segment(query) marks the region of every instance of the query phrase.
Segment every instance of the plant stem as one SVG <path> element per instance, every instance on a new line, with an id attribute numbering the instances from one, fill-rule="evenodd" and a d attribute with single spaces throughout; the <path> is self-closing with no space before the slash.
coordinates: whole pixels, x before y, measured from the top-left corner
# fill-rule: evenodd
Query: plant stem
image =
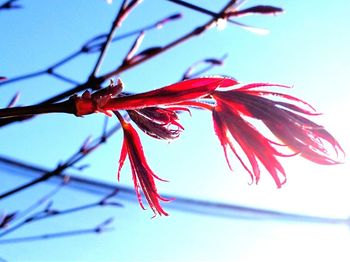
<path id="1" fill-rule="evenodd" d="M 53 177 L 61 174 L 67 168 L 71 167 L 89 154 L 95 150 L 102 144 L 106 142 L 108 138 L 112 136 L 115 133 L 121 129 L 121 125 L 117 124 L 106 132 L 104 132 L 101 136 L 97 138 L 89 144 L 87 148 L 83 152 L 80 149 L 69 158 L 65 163 L 60 165 L 52 171 L 44 173 L 41 177 L 35 179 L 27 183 L 1 194 L 0 195 L 0 200 L 15 194 L 28 188 L 32 186 L 45 181 Z"/>
<path id="2" fill-rule="evenodd" d="M 117 16 L 114 21 L 111 28 L 106 40 L 102 46 L 102 48 L 100 54 L 92 72 L 90 75 L 90 78 L 94 78 L 98 72 L 100 68 L 108 49 L 112 41 L 116 31 L 121 25 L 126 16 L 131 12 L 134 7 L 142 1 L 138 0 L 131 2 L 129 5 L 124 8 L 126 1 L 123 2 Z"/>
<path id="3" fill-rule="evenodd" d="M 46 100 L 37 105 L 51 104 L 61 100 L 89 88 L 94 89 L 99 89 L 99 87 L 103 82 L 132 68 L 178 45 L 188 40 L 193 37 L 202 34 L 206 30 L 211 27 L 224 12 L 237 1 L 231 0 L 226 5 L 218 14 L 203 25 L 196 28 L 185 35 L 175 40 L 162 48 L 158 51 L 153 53 L 138 60 L 133 63 L 127 64 L 123 64 L 116 69 L 102 76 L 90 78 L 87 82 L 61 93 Z M 0 119 L 0 127 L 13 122 L 23 120 L 23 117 L 14 117 L 7 119 Z M 125 19 L 125 15 L 121 19 Z M 134 2 L 140 2 L 135 0 Z"/>
<path id="4" fill-rule="evenodd" d="M 75 114 L 76 110 L 74 101 L 69 99 L 63 102 L 54 104 L 42 104 L 30 106 L 17 107 L 0 109 L 0 118 L 26 117 L 28 116 L 40 114 L 53 113 L 62 113 Z"/>

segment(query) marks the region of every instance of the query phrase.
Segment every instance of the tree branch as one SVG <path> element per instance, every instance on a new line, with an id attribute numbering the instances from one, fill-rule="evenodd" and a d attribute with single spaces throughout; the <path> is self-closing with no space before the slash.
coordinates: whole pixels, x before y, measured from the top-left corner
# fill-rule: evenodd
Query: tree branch
<path id="1" fill-rule="evenodd" d="M 221 15 L 227 11 L 227 9 L 231 7 L 233 1 L 229 1 L 229 2 L 219 13 L 217 17 L 211 19 L 211 20 L 201 26 L 198 27 L 181 37 L 177 39 L 165 46 L 137 60 L 132 63 L 122 64 L 116 69 L 99 77 L 91 78 L 86 82 L 73 88 L 61 93 L 46 100 L 37 105 L 49 104 L 57 102 L 72 95 L 80 92 L 89 88 L 94 89 L 99 89 L 101 84 L 107 80 L 128 70 L 133 68 L 138 65 L 182 43 L 192 38 L 201 34 L 213 25 Z M 15 121 L 23 120 L 23 118 L 18 117 L 14 117 L 10 119 L 0 119 L 0 127 Z"/>
<path id="2" fill-rule="evenodd" d="M 103 44 L 97 61 L 89 78 L 95 78 L 98 72 L 106 54 L 109 46 L 111 43 L 115 33 L 118 27 L 120 27 L 123 21 L 136 6 L 140 3 L 141 3 L 141 0 L 134 0 L 130 3 L 127 6 L 127 0 L 124 0 L 124 1 L 121 6 L 116 18 L 112 24 L 112 26 L 106 40 Z"/>
<path id="3" fill-rule="evenodd" d="M 65 170 L 70 167 L 71 167 L 92 152 L 96 149 L 102 144 L 106 142 L 113 134 L 120 130 L 121 127 L 119 123 L 96 139 L 86 146 L 85 150 L 80 149 L 68 159 L 67 159 L 65 163 L 60 165 L 55 169 L 53 171 L 47 172 L 40 177 L 33 180 L 27 183 L 6 192 L 0 194 L 0 200 L 6 198 L 26 189 L 32 186 L 45 181 L 51 178 L 60 174 Z"/>
<path id="4" fill-rule="evenodd" d="M 34 115 L 50 113 L 62 113 L 75 114 L 76 110 L 74 100 L 70 99 L 63 102 L 54 104 L 42 104 L 30 106 L 16 107 L 12 107 L 8 108 L 0 109 L 0 118 L 5 118 L 3 119 L 9 118 L 26 117 Z"/>

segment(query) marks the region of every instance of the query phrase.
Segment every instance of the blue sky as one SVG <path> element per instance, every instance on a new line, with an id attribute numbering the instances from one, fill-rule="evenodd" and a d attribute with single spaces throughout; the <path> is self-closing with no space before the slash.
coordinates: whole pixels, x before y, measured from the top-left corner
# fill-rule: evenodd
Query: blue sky
<path id="1" fill-rule="evenodd" d="M 350 55 L 348 49 L 350 38 L 348 33 L 350 2 L 343 0 L 333 1 L 331 7 L 326 1 L 250 1 L 245 5 L 269 4 L 281 7 L 287 11 L 281 16 L 244 17 L 238 21 L 270 29 L 270 35 L 260 36 L 231 25 L 221 31 L 213 28 L 204 35 L 194 39 L 120 76 L 124 83 L 127 91 L 137 92 L 149 90 L 178 81 L 189 65 L 204 58 L 228 56 L 223 67 L 216 68 L 209 73 L 231 75 L 243 82 L 276 82 L 294 86 L 288 92 L 309 102 L 324 114 L 313 120 L 324 125 L 339 141 L 346 152 L 350 152 L 349 89 Z M 327 258 L 339 261 L 350 258 L 347 249 L 350 239 L 347 227 L 298 224 L 270 223 L 198 216 L 172 210 L 165 205 L 171 217 L 150 220 L 151 212 L 141 210 L 137 204 L 131 205 L 117 211 L 117 232 L 103 235 L 54 240 L 0 247 L 0 255 L 11 260 L 31 259 L 84 260 L 151 261 L 252 261 L 268 259 L 275 261 L 288 254 L 287 262 L 299 259 L 302 253 L 309 259 Z M 221 149 L 212 129 L 211 116 L 205 112 L 193 112 L 191 117 L 186 114 L 180 115 L 185 131 L 178 140 L 168 143 L 141 136 L 150 165 L 160 177 L 170 180 L 170 183 L 158 183 L 159 192 L 291 212 L 332 217 L 349 217 L 348 203 L 350 182 L 348 161 L 338 166 L 319 166 L 297 157 L 281 160 L 287 172 L 288 183 L 279 191 L 268 173 L 263 173 L 259 185 L 248 185 L 249 178 L 237 163 L 233 174 L 228 169 Z M 42 69 L 79 48 L 83 42 L 94 36 L 108 31 L 118 7 L 118 0 L 110 6 L 101 0 L 68 2 L 67 1 L 22 1 L 24 9 L 0 13 L 0 74 L 9 78 Z M 53 114 L 38 117 L 28 122 L 12 125 L 0 130 L 1 142 L 0 153 L 51 168 L 71 155 L 89 135 L 97 136 L 101 133 L 104 116 L 97 115 L 78 118 L 68 115 Z M 142 48 L 165 44 L 210 18 L 162 0 L 145 0 L 126 21 L 116 35 L 124 33 L 179 11 L 183 13 L 183 19 L 172 23 L 159 30 L 147 33 Z M 0 87 L 0 102 L 3 107 L 18 90 L 21 95 L 19 104 L 33 104 L 70 87 L 70 85 L 45 76 Z M 117 134 L 102 148 L 84 160 L 82 164 L 89 163 L 91 167 L 77 174 L 114 183 L 121 143 L 122 134 Z M 96 54 L 78 58 L 58 71 L 78 81 L 84 81 L 96 58 Z M 102 68 L 101 73 L 109 71 L 117 65 L 134 39 L 130 38 L 113 45 Z M 87 200 L 96 197 L 71 190 L 57 202 Z M 191 1 L 214 11 L 220 10 L 226 1 Z M 131 185 L 130 171 L 126 166 L 122 173 L 121 185 Z M 23 198 L 0 204 L 0 210 L 22 204 Z M 101 216 L 98 211 L 76 218 L 97 221 Z M 63 220 L 63 227 L 72 226 L 72 221 Z M 80 243 L 72 248 L 75 239 Z M 110 125 L 118 120 L 110 119 Z M 28 235 L 36 229 L 28 229 Z M 106 212 L 113 214 L 115 209 Z M 11 177 L 7 175 L 10 184 Z"/>

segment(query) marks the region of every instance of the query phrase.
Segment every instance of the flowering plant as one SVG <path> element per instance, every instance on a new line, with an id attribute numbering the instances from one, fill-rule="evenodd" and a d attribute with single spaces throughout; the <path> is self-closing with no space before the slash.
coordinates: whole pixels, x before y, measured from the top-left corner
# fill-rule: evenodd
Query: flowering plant
<path id="1" fill-rule="evenodd" d="M 129 95 L 122 93 L 123 83 L 119 80 L 116 85 L 112 84 L 107 88 L 91 94 L 87 92 L 80 97 L 74 97 L 76 108 L 75 115 L 80 116 L 97 112 L 101 112 L 111 116 L 113 112 L 119 120 L 124 132 L 124 138 L 119 162 L 118 179 L 127 156 L 130 162 L 134 184 L 140 205 L 144 208 L 139 190 L 141 189 L 155 215 L 168 215 L 160 205 L 160 201 L 167 201 L 157 191 L 154 178 L 164 181 L 152 171 L 147 162 L 138 133 L 134 128 L 118 111 L 126 110 L 131 120 L 146 134 L 156 139 L 176 139 L 184 129 L 178 121 L 178 111 L 188 111 L 192 108 L 201 108 L 211 112 L 215 132 L 223 149 L 228 166 L 232 171 L 232 166 L 228 152 L 230 150 L 243 166 L 250 176 L 252 181 L 259 182 L 262 165 L 270 174 L 279 189 L 286 181 L 286 172 L 277 158 L 298 155 L 319 164 L 327 165 L 340 163 L 337 159 L 339 152 L 344 153 L 342 148 L 334 137 L 321 126 L 305 117 L 317 115 L 315 109 L 305 101 L 290 95 L 268 90 L 273 87 L 288 88 L 284 85 L 265 83 L 255 83 L 243 85 L 231 78 L 215 76 L 187 80 L 144 93 Z M 260 120 L 273 134 L 274 140 L 267 138 L 248 119 Z M 278 147 L 287 147 L 291 153 L 287 154 L 280 151 Z M 281 98 L 280 100 L 271 99 L 270 96 Z"/>

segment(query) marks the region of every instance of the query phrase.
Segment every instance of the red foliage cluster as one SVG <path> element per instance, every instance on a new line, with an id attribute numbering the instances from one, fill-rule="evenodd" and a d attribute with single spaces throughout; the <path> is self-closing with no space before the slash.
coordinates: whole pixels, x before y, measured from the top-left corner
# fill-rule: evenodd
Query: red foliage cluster
<path id="1" fill-rule="evenodd" d="M 228 155 L 228 149 L 235 155 L 250 175 L 252 180 L 257 183 L 260 177 L 260 163 L 270 173 L 279 188 L 285 181 L 286 174 L 277 157 L 284 157 L 298 154 L 303 157 L 319 164 L 335 164 L 340 162 L 332 158 L 333 155 L 337 157 L 339 152 L 344 153 L 336 139 L 321 126 L 304 117 L 317 115 L 314 109 L 307 103 L 295 97 L 286 94 L 265 90 L 271 87 L 287 87 L 283 85 L 263 83 L 255 83 L 241 86 L 235 79 L 220 77 L 209 77 L 187 80 L 148 92 L 132 95 L 120 95 L 103 97 L 92 101 L 86 96 L 76 99 L 77 111 L 81 115 L 98 111 L 105 112 L 114 111 L 121 123 L 124 131 L 124 139 L 119 164 L 118 177 L 127 155 L 131 165 L 133 179 L 138 198 L 141 205 L 143 207 L 139 190 L 141 188 L 149 205 L 155 214 L 167 215 L 160 205 L 159 200 L 166 200 L 158 194 L 155 183 L 153 178 L 161 179 L 157 177 L 148 165 L 144 154 L 139 136 L 130 123 L 126 122 L 118 112 L 120 110 L 127 110 L 131 120 L 135 122 L 142 131 L 155 138 L 162 139 L 173 139 L 178 137 L 183 128 L 178 121 L 177 111 L 195 107 L 199 107 L 211 111 L 214 125 L 215 132 L 223 148 L 227 163 L 231 167 Z M 257 130 L 249 119 L 258 119 L 271 131 L 278 141 L 273 141 Z M 277 148 L 282 145 L 289 148 L 292 152 L 291 154 L 282 153 Z M 279 97 L 279 101 L 273 100 L 268 96 Z M 84 111 L 87 107 L 89 111 Z"/>

